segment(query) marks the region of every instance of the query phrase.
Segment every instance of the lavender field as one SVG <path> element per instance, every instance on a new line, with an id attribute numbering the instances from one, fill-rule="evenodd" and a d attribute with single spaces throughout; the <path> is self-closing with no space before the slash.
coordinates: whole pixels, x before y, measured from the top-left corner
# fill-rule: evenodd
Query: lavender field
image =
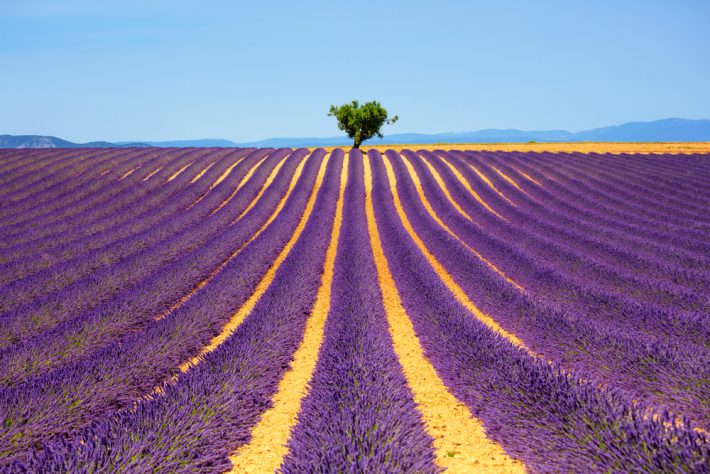
<path id="1" fill-rule="evenodd" d="M 672 155 L 416 150 L 398 152 L 252 148 L 110 148 L 100 149 L 0 150 L 0 472 L 322 472 L 641 473 L 710 472 L 710 155 Z"/>

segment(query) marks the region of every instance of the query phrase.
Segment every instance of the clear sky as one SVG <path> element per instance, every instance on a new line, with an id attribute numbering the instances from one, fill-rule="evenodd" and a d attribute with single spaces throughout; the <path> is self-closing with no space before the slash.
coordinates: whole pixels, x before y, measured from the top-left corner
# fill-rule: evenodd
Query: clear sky
<path id="1" fill-rule="evenodd" d="M 619 1 L 362 1 L 355 2 L 304 0 L 299 1 L 63 0 L 0 0 L 0 134 L 50 134 L 74 141 L 221 138 L 243 141 L 272 137 L 339 136 L 334 118 L 325 116 L 329 105 L 354 99 L 377 99 L 401 120 L 385 130 L 391 133 L 468 131 L 487 128 L 562 129 L 574 131 L 625 122 L 673 117 L 710 119 L 710 1 L 657 0 Z"/>

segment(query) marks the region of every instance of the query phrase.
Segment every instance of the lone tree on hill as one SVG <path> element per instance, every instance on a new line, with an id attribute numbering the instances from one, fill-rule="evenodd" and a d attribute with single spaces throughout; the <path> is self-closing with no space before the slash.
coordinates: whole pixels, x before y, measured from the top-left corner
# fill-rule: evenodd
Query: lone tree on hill
<path id="1" fill-rule="evenodd" d="M 387 111 L 379 102 L 375 101 L 367 102 L 360 106 L 357 100 L 353 100 L 351 104 L 346 104 L 339 106 L 331 105 L 330 109 L 329 116 L 335 116 L 338 122 L 339 129 L 346 132 L 348 136 L 354 140 L 353 144 L 353 148 L 359 148 L 362 142 L 376 135 L 382 139 L 381 127 L 385 124 L 394 124 L 399 119 L 396 115 L 389 120 Z"/>

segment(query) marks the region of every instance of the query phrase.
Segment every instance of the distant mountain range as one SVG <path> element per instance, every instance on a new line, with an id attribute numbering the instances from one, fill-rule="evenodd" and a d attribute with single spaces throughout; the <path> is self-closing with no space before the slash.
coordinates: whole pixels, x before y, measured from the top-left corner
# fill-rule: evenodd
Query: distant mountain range
<path id="1" fill-rule="evenodd" d="M 374 138 L 364 144 L 417 144 L 460 143 L 551 142 L 697 142 L 710 141 L 710 120 L 693 120 L 673 118 L 649 122 L 634 122 L 573 133 L 565 130 L 537 131 L 527 131 L 512 129 L 491 129 L 469 132 L 430 134 L 407 133 L 387 135 L 382 140 Z M 182 147 L 289 147 L 322 146 L 348 146 L 353 142 L 345 136 L 318 138 L 271 138 L 258 141 L 239 143 L 223 139 L 207 139 L 191 140 L 112 143 L 101 141 L 79 144 L 49 136 L 26 135 L 22 136 L 0 135 L 0 148 L 69 148 L 129 146 Z"/>
<path id="2" fill-rule="evenodd" d="M 102 141 L 98 141 L 80 144 L 72 142 L 51 136 L 29 135 L 0 135 L 0 148 L 14 148 L 18 149 L 23 148 L 102 148 L 128 146 L 147 146 L 146 144 L 138 143 L 127 145 L 113 143 Z"/>

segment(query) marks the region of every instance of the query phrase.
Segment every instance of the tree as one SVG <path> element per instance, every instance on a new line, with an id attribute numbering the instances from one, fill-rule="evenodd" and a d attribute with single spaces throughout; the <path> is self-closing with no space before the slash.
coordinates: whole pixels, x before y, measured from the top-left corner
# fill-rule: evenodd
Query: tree
<path id="1" fill-rule="evenodd" d="M 388 114 L 386 109 L 382 107 L 380 103 L 376 101 L 367 102 L 360 106 L 357 100 L 353 100 L 352 103 L 338 106 L 331 105 L 330 109 L 329 116 L 335 116 L 338 122 L 339 129 L 347 133 L 348 136 L 354 140 L 353 144 L 353 148 L 359 148 L 362 142 L 376 135 L 382 139 L 381 127 L 385 124 L 394 124 L 399 119 L 396 115 L 392 118 L 388 118 Z"/>

